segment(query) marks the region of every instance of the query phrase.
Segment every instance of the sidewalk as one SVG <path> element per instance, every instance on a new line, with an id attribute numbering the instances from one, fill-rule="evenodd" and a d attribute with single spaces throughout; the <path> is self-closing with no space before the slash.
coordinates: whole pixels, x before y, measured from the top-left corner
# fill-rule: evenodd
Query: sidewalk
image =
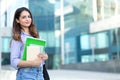
<path id="1" fill-rule="evenodd" d="M 48 70 L 51 80 L 120 80 L 120 74 L 110 73 L 95 72 L 84 71 L 74 70 Z M 0 73 L 0 80 L 15 80 L 15 79 L 16 75 L 15 77 L 16 71 L 14 70 L 1 70 Z"/>

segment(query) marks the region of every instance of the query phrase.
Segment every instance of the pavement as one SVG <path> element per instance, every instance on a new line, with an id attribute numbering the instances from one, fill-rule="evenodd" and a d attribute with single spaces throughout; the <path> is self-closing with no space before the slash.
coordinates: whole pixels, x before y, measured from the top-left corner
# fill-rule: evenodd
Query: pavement
<path id="1" fill-rule="evenodd" d="M 51 80 L 120 80 L 120 73 L 112 73 L 98 72 L 85 71 L 75 70 L 64 70 L 61 69 L 57 70 L 48 70 L 48 72 L 50 76 Z M 0 80 L 15 80 L 16 76 L 16 70 L 0 70 Z"/>

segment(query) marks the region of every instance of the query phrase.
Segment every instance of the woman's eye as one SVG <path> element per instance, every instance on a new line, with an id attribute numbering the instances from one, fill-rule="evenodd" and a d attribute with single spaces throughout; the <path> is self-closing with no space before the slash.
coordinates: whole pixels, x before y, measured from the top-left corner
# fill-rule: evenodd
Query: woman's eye
<path id="1" fill-rule="evenodd" d="M 22 17 L 23 19 L 27 17 L 25 16 Z"/>
<path id="2" fill-rule="evenodd" d="M 31 16 L 28 16 L 28 18 L 31 18 Z"/>
<path id="3" fill-rule="evenodd" d="M 24 16 L 22 17 L 23 19 L 27 18 L 31 18 L 31 16 Z"/>

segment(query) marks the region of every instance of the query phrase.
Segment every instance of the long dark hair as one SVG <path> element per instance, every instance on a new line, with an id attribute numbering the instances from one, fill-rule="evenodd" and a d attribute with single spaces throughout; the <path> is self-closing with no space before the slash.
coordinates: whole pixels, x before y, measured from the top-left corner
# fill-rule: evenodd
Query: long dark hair
<path id="1" fill-rule="evenodd" d="M 20 37 L 21 32 L 21 28 L 22 29 L 19 23 L 17 23 L 16 19 L 20 20 L 19 19 L 21 14 L 21 12 L 26 11 L 28 11 L 30 15 L 32 20 L 31 24 L 29 28 L 30 35 L 35 38 L 39 38 L 39 35 L 33 22 L 32 14 L 31 14 L 30 10 L 25 7 L 20 7 L 22 8 L 18 8 L 15 12 L 13 22 L 13 26 L 12 30 L 13 36 L 12 34 L 13 39 L 20 41 L 21 41 L 21 35 Z"/>

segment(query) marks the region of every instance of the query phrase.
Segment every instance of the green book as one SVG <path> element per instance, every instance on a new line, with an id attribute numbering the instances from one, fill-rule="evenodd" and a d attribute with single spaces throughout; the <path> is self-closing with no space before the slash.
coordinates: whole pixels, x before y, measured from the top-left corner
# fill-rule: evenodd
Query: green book
<path id="1" fill-rule="evenodd" d="M 27 56 L 27 46 L 34 45 L 43 46 L 43 51 L 46 45 L 46 41 L 44 40 L 39 39 L 35 38 L 28 37 L 26 40 L 26 42 L 24 48 L 24 52 L 22 58 L 22 60 L 26 60 Z"/>

